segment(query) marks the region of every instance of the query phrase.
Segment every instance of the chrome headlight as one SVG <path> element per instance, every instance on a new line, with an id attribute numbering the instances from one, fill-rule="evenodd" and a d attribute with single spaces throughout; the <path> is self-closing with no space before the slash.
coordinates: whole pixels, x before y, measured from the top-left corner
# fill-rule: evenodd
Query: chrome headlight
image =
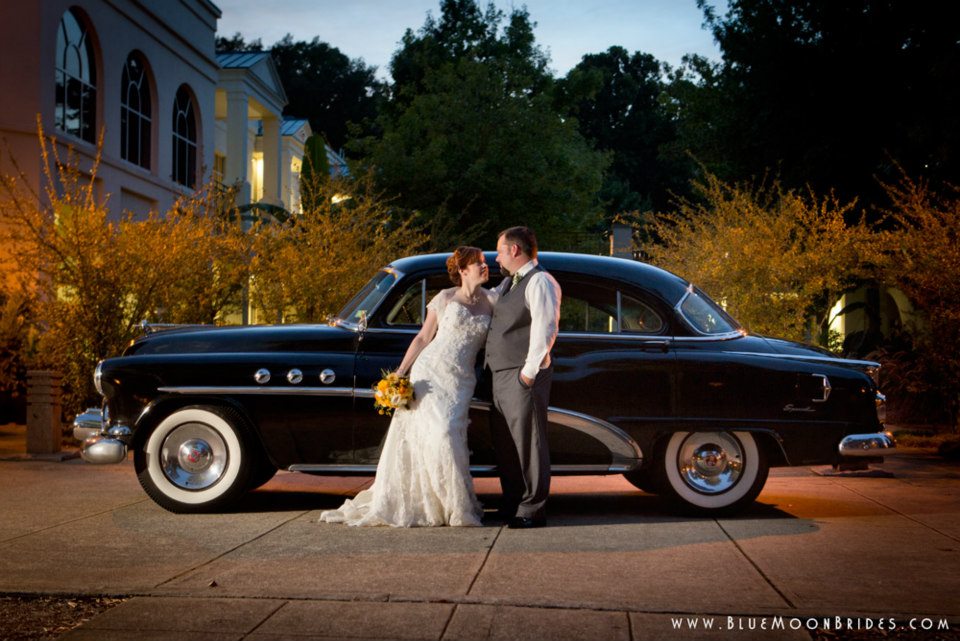
<path id="1" fill-rule="evenodd" d="M 94 377 L 94 384 L 97 391 L 101 396 L 105 396 L 102 386 L 101 380 L 102 378 L 102 368 L 103 360 L 99 361 L 95 370 Z"/>
<path id="2" fill-rule="evenodd" d="M 875 395 L 875 400 L 877 416 L 878 420 L 882 425 L 885 424 L 886 418 L 886 396 L 878 391 Z"/>

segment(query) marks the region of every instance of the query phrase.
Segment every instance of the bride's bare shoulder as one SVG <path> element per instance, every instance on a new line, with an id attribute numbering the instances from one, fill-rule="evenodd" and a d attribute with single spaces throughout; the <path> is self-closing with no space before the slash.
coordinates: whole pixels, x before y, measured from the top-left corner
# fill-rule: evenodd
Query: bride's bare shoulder
<path id="1" fill-rule="evenodd" d="M 491 305 L 495 305 L 499 299 L 500 296 L 496 288 L 482 288 L 482 289 L 486 296 L 488 301 Z"/>

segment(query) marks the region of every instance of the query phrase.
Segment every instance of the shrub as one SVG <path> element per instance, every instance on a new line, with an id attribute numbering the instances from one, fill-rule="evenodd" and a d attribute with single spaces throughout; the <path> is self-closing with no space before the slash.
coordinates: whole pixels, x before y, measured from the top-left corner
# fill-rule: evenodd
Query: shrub
<path id="1" fill-rule="evenodd" d="M 694 183 L 695 199 L 680 200 L 676 211 L 650 217 L 647 228 L 652 237 L 639 247 L 652 263 L 676 273 L 693 282 L 726 307 L 749 331 L 796 340 L 816 341 L 827 347 L 829 343 L 827 313 L 844 292 L 875 274 L 879 256 L 878 237 L 867 229 L 862 220 L 852 225 L 845 223 L 856 203 L 842 203 L 832 196 L 820 197 L 788 190 L 775 180 L 755 186 L 725 183 L 709 173 Z M 817 319 L 811 328 L 810 318 Z"/>

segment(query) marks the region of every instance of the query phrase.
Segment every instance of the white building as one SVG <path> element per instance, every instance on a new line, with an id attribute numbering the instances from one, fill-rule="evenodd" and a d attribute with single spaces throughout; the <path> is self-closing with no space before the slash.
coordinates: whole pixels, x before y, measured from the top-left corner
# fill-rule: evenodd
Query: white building
<path id="1" fill-rule="evenodd" d="M 214 96 L 220 72 L 215 55 L 215 33 L 220 11 L 210 0 L 34 0 L 0 3 L 0 91 L 4 97 L 0 118 L 0 134 L 33 188 L 41 187 L 42 168 L 37 137 L 37 118 L 47 134 L 54 135 L 63 148 L 70 146 L 76 150 L 83 168 L 89 168 L 95 156 L 98 136 L 103 132 L 103 152 L 95 186 L 98 197 L 108 196 L 109 211 L 118 217 L 125 209 L 141 215 L 149 211 L 166 211 L 178 197 L 191 192 L 208 178 L 214 159 Z M 0 159 L 0 172 L 12 172 L 5 152 Z"/>
<path id="2" fill-rule="evenodd" d="M 46 133 L 55 136 L 63 151 L 72 146 L 85 170 L 90 168 L 96 155 L 98 136 L 103 132 L 103 151 L 95 185 L 97 196 L 106 199 L 113 218 L 128 210 L 141 217 L 151 211 L 165 212 L 179 198 L 212 178 L 228 185 L 238 185 L 238 204 L 262 202 L 299 212 L 299 173 L 305 140 L 313 133 L 305 120 L 284 121 L 281 112 L 288 101 L 270 55 L 265 52 L 222 54 L 215 53 L 216 22 L 222 13 L 210 0 L 32 0 L 25 2 L 0 2 L 0 89 L 5 98 L 0 114 L 0 135 L 8 148 L 0 151 L 0 173 L 12 174 L 8 150 L 35 191 L 41 193 L 43 173 L 37 135 L 37 117 Z M 343 159 L 328 150 L 340 165 Z"/>

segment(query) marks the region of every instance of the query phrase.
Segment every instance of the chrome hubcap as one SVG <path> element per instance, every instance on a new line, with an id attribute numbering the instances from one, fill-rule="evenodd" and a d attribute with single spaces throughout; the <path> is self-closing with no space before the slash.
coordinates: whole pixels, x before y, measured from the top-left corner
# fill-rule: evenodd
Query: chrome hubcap
<path id="1" fill-rule="evenodd" d="M 743 451 L 740 443 L 732 434 L 721 432 L 712 433 L 694 433 L 688 436 L 680 447 L 678 455 L 678 467 L 682 480 L 695 491 L 706 494 L 715 494 L 727 491 L 735 485 L 741 476 L 743 465 Z"/>
<path id="2" fill-rule="evenodd" d="M 161 448 L 160 459 L 164 474 L 175 486 L 189 490 L 203 490 L 215 484 L 222 476 L 228 460 L 226 444 L 218 432 L 210 426 L 202 423 L 185 423 L 172 430 L 167 436 Z"/>

